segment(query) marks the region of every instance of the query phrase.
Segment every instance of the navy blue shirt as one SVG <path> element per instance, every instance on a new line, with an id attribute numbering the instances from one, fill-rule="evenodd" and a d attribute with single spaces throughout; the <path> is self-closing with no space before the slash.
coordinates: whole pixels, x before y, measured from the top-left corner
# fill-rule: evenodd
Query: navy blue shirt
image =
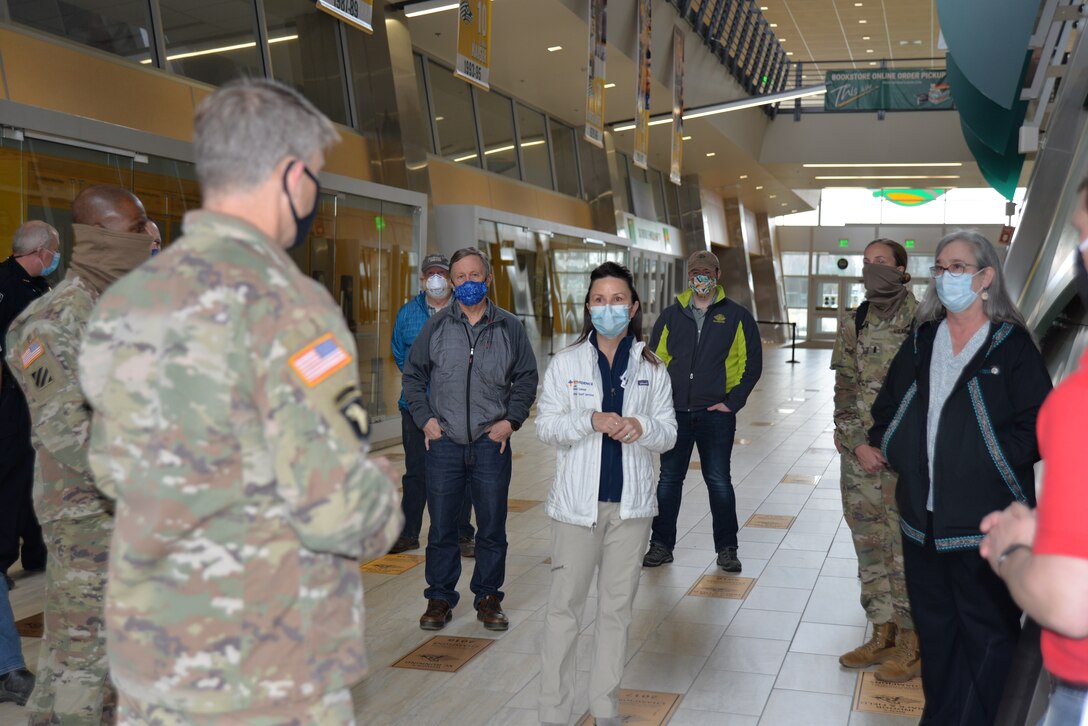
<path id="1" fill-rule="evenodd" d="M 611 368 L 606 356 L 602 353 L 597 345 L 597 336 L 595 330 L 589 338 L 597 351 L 602 384 L 602 412 L 610 412 L 622 416 L 622 412 L 625 380 L 631 348 L 634 338 L 631 334 L 620 340 Z M 602 433 L 603 440 L 599 492 L 599 501 L 610 502 L 620 502 L 623 488 L 622 444 Z"/>

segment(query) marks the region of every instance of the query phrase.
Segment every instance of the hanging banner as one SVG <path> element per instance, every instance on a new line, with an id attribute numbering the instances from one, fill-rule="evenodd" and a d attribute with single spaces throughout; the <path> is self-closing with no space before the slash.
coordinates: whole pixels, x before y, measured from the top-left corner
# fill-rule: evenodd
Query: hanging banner
<path id="1" fill-rule="evenodd" d="M 316 0 L 316 8 L 344 22 L 369 34 L 373 32 L 372 22 L 373 0 Z"/>
<path id="2" fill-rule="evenodd" d="M 681 185 L 681 171 L 683 132 L 683 87 L 684 65 L 684 32 L 678 27 L 674 27 L 673 40 L 673 94 L 672 117 L 672 135 L 670 173 L 670 181 L 676 185 Z"/>
<path id="3" fill-rule="evenodd" d="M 945 70 L 911 69 L 886 70 L 865 70 L 831 71 L 826 73 L 827 92 L 825 96 L 825 111 L 919 110 L 946 109 L 954 108 Z"/>
<path id="4" fill-rule="evenodd" d="M 596 146 L 603 148 L 606 70 L 606 28 L 607 0 L 590 0 L 588 21 L 589 35 L 589 59 L 587 65 L 587 85 L 585 139 Z"/>
<path id="5" fill-rule="evenodd" d="M 489 90 L 491 18 L 491 0 L 460 0 L 458 11 L 458 24 L 457 53 L 455 75 L 485 90 Z"/>
<path id="6" fill-rule="evenodd" d="M 636 123 L 634 147 L 632 158 L 633 163 L 640 168 L 648 170 L 649 126 L 651 82 L 651 16 L 652 0 L 637 0 L 638 8 L 638 29 L 636 103 Z"/>

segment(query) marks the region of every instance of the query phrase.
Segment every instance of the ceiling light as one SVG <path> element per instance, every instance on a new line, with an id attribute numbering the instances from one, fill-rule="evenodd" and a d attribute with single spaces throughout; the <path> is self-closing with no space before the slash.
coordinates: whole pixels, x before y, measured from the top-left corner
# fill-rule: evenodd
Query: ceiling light
<path id="1" fill-rule="evenodd" d="M 522 148 L 530 147 L 542 145 L 546 143 L 544 139 L 540 139 L 521 143 Z"/>
<path id="2" fill-rule="evenodd" d="M 796 213 L 797 211 L 796 209 L 792 209 L 791 212 L 792 213 Z"/>
<path id="3" fill-rule="evenodd" d="M 689 135 L 690 136 L 682 136 L 682 140 L 686 140 L 684 141 L 690 140 L 693 138 Z"/>
<path id="4" fill-rule="evenodd" d="M 866 49 L 866 53 L 872 53 L 875 51 L 872 49 Z"/>
<path id="5" fill-rule="evenodd" d="M 775 23 L 770 23 L 769 26 L 771 28 L 777 28 L 779 24 Z"/>
<path id="6" fill-rule="evenodd" d="M 742 180 L 744 180 L 748 178 L 748 175 L 744 174 L 746 175 L 741 175 L 738 177 Z"/>
<path id="7" fill-rule="evenodd" d="M 814 178 L 818 180 L 912 180 L 935 179 L 959 179 L 959 175 L 926 175 L 910 176 L 888 175 L 859 175 L 857 176 L 815 176 Z"/>
<path id="8" fill-rule="evenodd" d="M 959 162 L 907 162 L 905 163 L 809 163 L 801 165 L 805 168 L 868 168 L 872 167 L 876 168 L 909 167 L 961 167 L 963 164 Z"/>
<path id="9" fill-rule="evenodd" d="M 405 17 L 410 18 L 455 9 L 459 6 L 458 2 L 450 2 L 447 0 L 426 0 L 428 1 L 415 3 L 405 8 Z"/>
<path id="10" fill-rule="evenodd" d="M 871 40 L 871 37 L 869 36 L 864 36 L 863 35 L 862 40 L 867 40 L 865 41 Z"/>
<path id="11" fill-rule="evenodd" d="M 614 83 L 606 83 L 604 87 L 605 88 L 607 89 L 615 87 L 617 85 Z"/>
<path id="12" fill-rule="evenodd" d="M 758 192 L 758 190 L 762 190 L 764 188 L 761 184 L 760 186 L 756 186 L 755 188 Z"/>
<path id="13" fill-rule="evenodd" d="M 860 25 L 861 24 L 867 24 L 867 20 L 863 19 L 862 19 L 858 21 Z"/>
<path id="14" fill-rule="evenodd" d="M 870 66 L 874 66 L 878 65 L 876 61 L 870 61 L 869 64 Z"/>
<path id="15" fill-rule="evenodd" d="M 196 51 L 173 54 L 167 56 L 167 61 L 171 61 L 184 59 L 256 47 L 256 42 L 245 43 L 212 48 Z M 267 43 L 272 44 L 295 40 L 300 36 L 296 34 L 269 39 Z M 141 64 L 147 65 L 152 63 L 151 59 L 145 59 L 140 61 Z"/>
<path id="16" fill-rule="evenodd" d="M 787 42 L 787 39 L 783 38 L 780 38 L 779 41 L 781 43 Z"/>
<path id="17" fill-rule="evenodd" d="M 860 2 L 855 2 L 854 5 L 856 7 L 862 7 L 864 3 Z"/>
<path id="18" fill-rule="evenodd" d="M 770 8 L 767 6 L 760 6 L 760 10 L 762 11 L 766 11 Z"/>
<path id="19" fill-rule="evenodd" d="M 714 157 L 716 154 L 716 152 L 707 152 L 706 155 L 708 157 Z"/>
<path id="20" fill-rule="evenodd" d="M 771 194 L 773 195 L 769 195 L 769 198 L 772 199 L 776 198 L 777 195 Z"/>
<path id="21" fill-rule="evenodd" d="M 787 51 L 786 55 L 789 56 L 791 56 L 795 54 L 791 51 Z"/>
<path id="22" fill-rule="evenodd" d="M 820 83 L 815 85 L 801 87 L 790 90 L 743 99 L 688 110 L 682 117 L 684 121 L 750 108 L 793 100 L 806 97 L 823 94 L 827 92 L 826 84 Z M 671 113 L 656 117 L 649 122 L 649 126 L 671 123 L 672 119 Z M 614 126 L 612 131 L 619 132 L 632 130 L 636 127 L 634 122 L 627 122 L 622 125 Z"/>
<path id="23" fill-rule="evenodd" d="M 435 119 L 435 121 L 442 121 L 444 120 L 444 116 L 437 116 Z"/>
<path id="24" fill-rule="evenodd" d="M 465 155 L 463 156 L 454 158 L 453 161 L 458 163 L 470 160 L 477 158 L 477 154 L 475 153 Z"/>
<path id="25" fill-rule="evenodd" d="M 788 204 L 787 202 L 783 202 L 782 201 L 781 206 L 788 206 Z"/>
<path id="26" fill-rule="evenodd" d="M 555 45 L 557 46 L 551 46 L 547 48 L 548 53 L 549 52 L 556 52 L 562 50 L 562 46 L 561 46 Z"/>

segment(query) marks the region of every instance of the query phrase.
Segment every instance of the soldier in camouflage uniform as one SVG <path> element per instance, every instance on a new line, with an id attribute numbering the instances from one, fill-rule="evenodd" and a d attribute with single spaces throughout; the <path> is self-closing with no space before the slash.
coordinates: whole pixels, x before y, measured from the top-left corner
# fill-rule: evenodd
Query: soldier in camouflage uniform
<path id="1" fill-rule="evenodd" d="M 899 519 L 895 498 L 896 475 L 888 469 L 880 451 L 868 444 L 867 433 L 873 422 L 870 411 L 885 379 L 890 364 L 910 332 L 917 302 L 905 285 L 911 277 L 906 273 L 907 251 L 894 241 L 879 238 L 866 246 L 863 273 L 867 300 L 856 314 L 847 314 L 841 321 L 831 366 L 835 372 L 835 443 L 841 455 L 841 486 L 845 518 L 850 528 L 857 555 L 862 588 L 861 602 L 874 629 L 870 641 L 840 657 L 842 666 L 861 668 L 879 664 L 877 679 L 898 682 L 908 680 L 921 672 L 918 648 L 905 584 Z"/>
<path id="2" fill-rule="evenodd" d="M 96 489 L 86 456 L 90 419 L 77 374 L 77 356 L 86 323 L 99 296 L 113 282 L 149 258 L 150 235 L 143 232 L 148 220 L 139 199 L 121 187 L 96 185 L 83 190 L 72 204 L 75 247 L 65 278 L 54 290 L 30 304 L 11 326 L 6 339 L 7 363 L 29 404 L 36 461 L 33 499 L 48 551 L 44 646 L 39 660 L 37 682 L 27 706 L 30 725 L 86 726 L 115 723 L 117 698 L 109 682 L 103 614 L 109 543 L 113 528 L 111 505 Z"/>
<path id="3" fill-rule="evenodd" d="M 104 293 L 89 323 L 79 361 L 81 380 L 94 411 L 89 458 L 99 489 L 116 501 L 116 527 L 111 549 L 106 611 L 110 672 L 119 693 L 119 724 L 349 724 L 355 722 L 349 688 L 364 675 L 363 596 L 359 559 L 385 553 L 403 526 L 393 473 L 387 462 L 368 460 L 368 423 L 358 384 L 355 341 L 327 290 L 300 272 L 285 249 L 304 240 L 318 206 L 323 150 L 339 140 L 333 124 L 299 93 L 275 82 L 260 80 L 229 83 L 200 103 L 195 122 L 194 152 L 204 208 L 186 214 L 180 239 Z"/>

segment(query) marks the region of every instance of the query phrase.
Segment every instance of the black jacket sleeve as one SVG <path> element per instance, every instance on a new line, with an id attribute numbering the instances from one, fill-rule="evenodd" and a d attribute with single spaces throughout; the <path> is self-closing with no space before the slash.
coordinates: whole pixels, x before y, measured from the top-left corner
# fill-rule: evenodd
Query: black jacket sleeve
<path id="1" fill-rule="evenodd" d="M 914 336 L 907 336 L 892 362 L 884 382 L 871 410 L 874 424 L 869 431 L 869 444 L 877 448 L 881 448 L 883 438 L 895 415 L 905 394 L 915 381 Z"/>
<path id="2" fill-rule="evenodd" d="M 754 318 L 747 310 L 743 310 L 740 317 L 741 332 L 745 341 L 746 359 L 744 371 L 739 382 L 725 397 L 724 402 L 731 412 L 736 413 L 742 409 L 760 377 L 762 372 L 762 346 L 760 333 Z"/>
<path id="3" fill-rule="evenodd" d="M 997 432 L 1000 445 L 1011 467 L 1015 469 L 1030 467 L 1040 459 L 1036 428 L 1036 421 L 1043 402 L 1052 389 L 1052 383 L 1041 354 L 1025 330 L 1016 340 L 1007 342 L 1017 345 L 1018 349 L 1009 360 L 1010 369 L 1005 378 L 1008 382 L 1007 390 L 1008 402 L 1013 411 L 1013 426 Z"/>
<path id="4" fill-rule="evenodd" d="M 511 337 L 514 343 L 514 360 L 510 375 L 511 385 L 506 417 L 516 431 L 529 416 L 531 407 L 536 397 L 538 381 L 538 371 L 536 359 L 524 328 L 520 321 L 513 317 L 507 322 L 512 332 Z"/>
<path id="5" fill-rule="evenodd" d="M 427 396 L 432 366 L 430 350 L 431 339 L 441 315 L 433 315 L 427 320 L 409 351 L 403 370 L 402 383 L 404 397 L 413 420 L 421 430 L 429 420 L 435 416 Z"/>

